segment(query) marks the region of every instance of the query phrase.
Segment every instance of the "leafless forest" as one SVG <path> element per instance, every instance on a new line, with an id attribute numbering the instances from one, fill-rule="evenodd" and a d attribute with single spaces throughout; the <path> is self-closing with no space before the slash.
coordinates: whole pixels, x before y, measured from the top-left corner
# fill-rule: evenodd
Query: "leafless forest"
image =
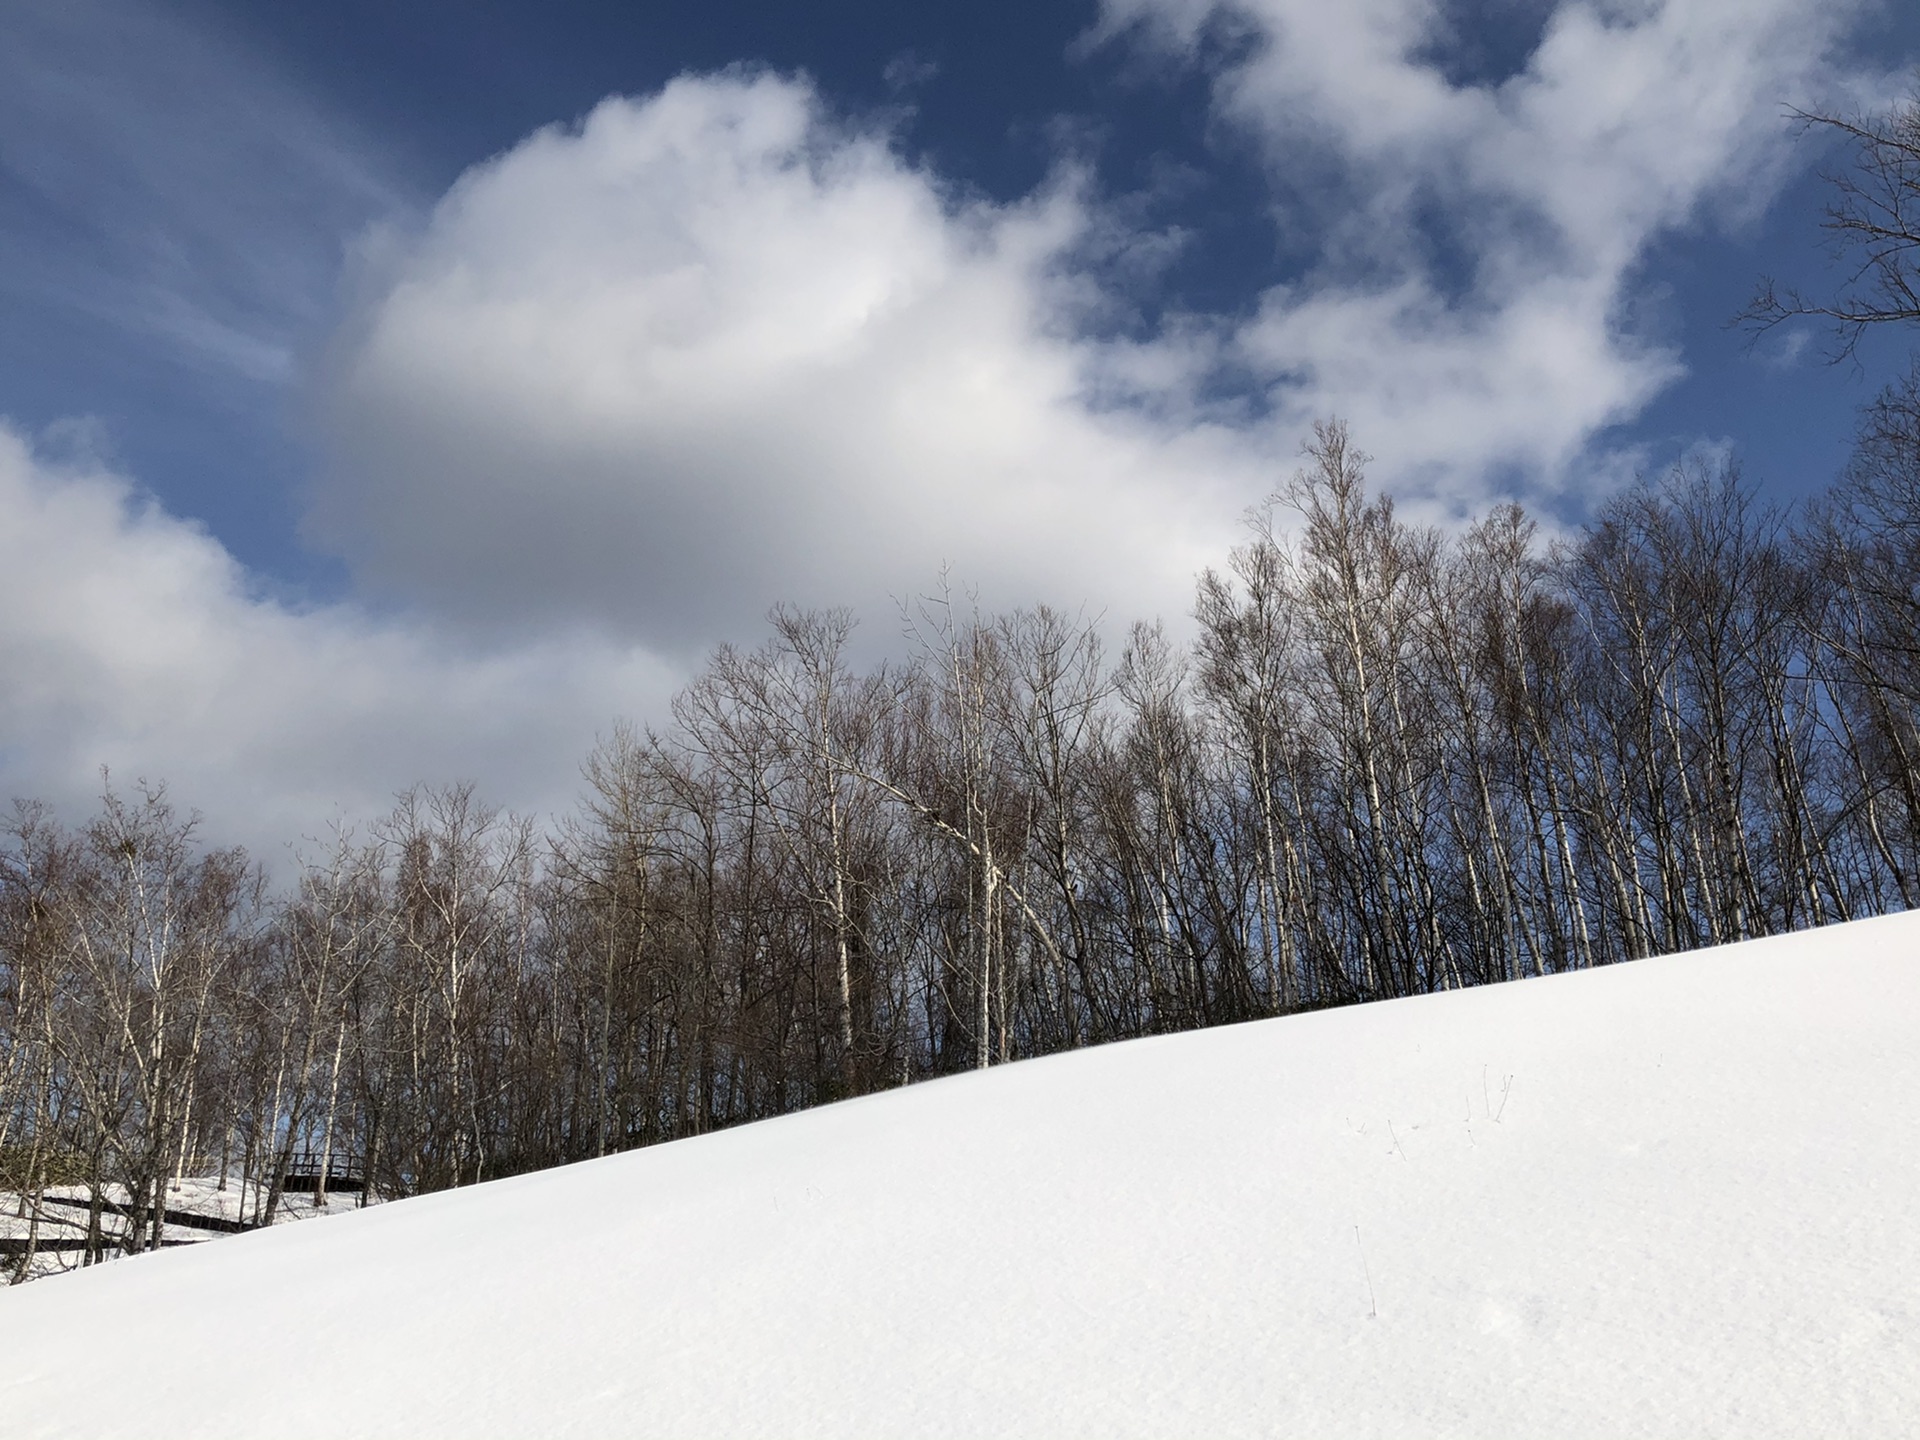
<path id="1" fill-rule="evenodd" d="M 1731 468 L 1691 464 L 1611 500 L 1578 536 L 1554 546 L 1511 504 L 1454 533 L 1411 527 L 1366 489 L 1362 455 L 1330 424 L 1221 570 L 1201 578 L 1188 647 L 1143 624 L 1111 655 L 1091 622 L 1044 610 L 985 615 L 949 595 L 914 609 L 907 661 L 861 672 L 847 659 L 850 616 L 777 610 L 763 645 L 715 652 L 660 732 L 619 730 L 585 762 L 587 804 L 547 830 L 491 807 L 468 786 L 413 790 L 365 833 L 341 837 L 277 894 L 242 853 L 199 846 L 191 819 L 160 790 L 114 785 L 79 827 L 18 802 L 0 842 L 0 1184 L 27 1213 L 56 1185 L 91 1195 L 95 1259 L 106 1195 L 133 1197 L 114 1251 L 156 1242 L 145 1210 L 181 1172 L 231 1174 L 269 1220 L 294 1152 L 343 1155 L 385 1196 L 426 1192 L 667 1140 L 969 1068 L 1129 1037 L 1617 962 L 1912 907 L 1920 890 L 1920 388 L 1920 367 L 1867 410 L 1851 465 L 1830 494 L 1789 514 L 1769 506 Z M 1910 200 L 1920 193 L 1920 101 L 1863 144 L 1862 185 L 1841 189 L 1829 228 L 1882 246 L 1872 294 L 1849 310 L 1761 292 L 1755 319 L 1912 320 Z"/>
<path id="2" fill-rule="evenodd" d="M 295 1150 L 346 1155 L 387 1195 L 419 1193 L 666 1140 L 941 1074 L 1115 1039 L 1578 968 L 1856 917 L 1914 904 L 1920 864 L 1920 376 L 1876 407 L 1845 483 L 1797 518 L 1767 508 L 1731 470 L 1689 467 L 1613 500 L 1574 543 L 1551 548 L 1513 505 L 1454 535 L 1412 527 L 1365 489 L 1361 460 L 1339 425 L 1322 427 L 1302 469 L 1196 597 L 1197 638 L 1184 650 L 1144 625 L 1110 658 L 1091 624 L 1044 610 L 986 616 L 946 599 L 917 609 L 911 661 L 858 674 L 845 659 L 848 616 L 778 611 L 759 649 L 722 648 L 677 699 L 668 729 L 618 732 L 585 762 L 589 803 L 547 833 L 460 787 L 411 791 L 375 827 L 309 859 L 290 893 L 273 894 L 243 853 L 197 847 L 191 822 L 159 791 L 113 789 L 77 830 L 29 802 L 15 806 L 0 863 L 0 1183 L 28 1200 L 52 1184 L 152 1197 L 184 1170 L 267 1179 L 266 1212 Z"/>

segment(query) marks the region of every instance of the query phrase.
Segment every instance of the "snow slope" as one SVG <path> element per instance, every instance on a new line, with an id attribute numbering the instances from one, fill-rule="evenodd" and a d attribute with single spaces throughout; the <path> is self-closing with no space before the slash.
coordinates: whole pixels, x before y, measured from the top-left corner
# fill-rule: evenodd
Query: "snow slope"
<path id="1" fill-rule="evenodd" d="M 0 1430 L 7 1436 L 223 1435 L 512 1436 L 1833 1436 L 1914 1433 L 1920 1390 L 1920 917 L 1898 917 L 1630 966 L 1110 1047 L 919 1087 L 590 1164 L 115 1264 L 0 1293 Z"/>

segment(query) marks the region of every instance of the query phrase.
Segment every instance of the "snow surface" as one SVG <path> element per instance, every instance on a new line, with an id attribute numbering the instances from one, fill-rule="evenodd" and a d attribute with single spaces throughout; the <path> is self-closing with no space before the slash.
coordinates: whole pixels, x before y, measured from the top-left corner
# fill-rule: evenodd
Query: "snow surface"
<path id="1" fill-rule="evenodd" d="M 8 1436 L 347 1434 L 371 1436 L 1795 1436 L 1911 1435 L 1920 1420 L 1920 916 L 1905 916 L 1592 972 L 1118 1045 L 952 1079 L 642 1152 L 86 1270 L 0 1293 L 0 1429 Z"/>

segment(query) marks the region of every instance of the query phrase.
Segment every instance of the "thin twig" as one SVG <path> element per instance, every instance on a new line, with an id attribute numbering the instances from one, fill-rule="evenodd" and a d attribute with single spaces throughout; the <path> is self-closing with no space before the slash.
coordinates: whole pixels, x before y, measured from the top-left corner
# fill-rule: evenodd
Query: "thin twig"
<path id="1" fill-rule="evenodd" d="M 1354 1228 L 1356 1237 L 1356 1246 L 1359 1251 L 1363 1266 L 1363 1273 L 1365 1277 L 1369 1294 L 1370 1306 L 1369 1319 L 1377 1319 L 1377 1300 L 1371 1280 L 1370 1271 L 1364 1252 L 1364 1248 L 1361 1242 L 1359 1225 L 1355 1224 Z"/>

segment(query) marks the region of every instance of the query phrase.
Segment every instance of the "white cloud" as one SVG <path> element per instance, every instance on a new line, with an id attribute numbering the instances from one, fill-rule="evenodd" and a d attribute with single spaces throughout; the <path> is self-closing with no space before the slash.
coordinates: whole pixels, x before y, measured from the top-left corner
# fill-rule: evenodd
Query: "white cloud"
<path id="1" fill-rule="evenodd" d="M 214 839 L 243 842 L 269 859 L 337 814 L 359 822 L 385 812 L 395 791 L 417 781 L 481 778 L 492 799 L 539 813 L 567 806 L 579 790 L 578 764 L 616 713 L 657 712 L 673 680 L 644 654 L 587 637 L 550 637 L 538 646 L 471 654 L 424 626 L 380 620 L 347 605 L 299 612 L 252 595 L 243 572 L 210 536 L 146 503 L 125 480 L 91 465 L 58 466 L 40 459 L 19 433 L 0 425 L 0 676 L 0 794 L 47 798 L 72 820 L 89 811 L 104 763 L 122 784 L 142 776 L 166 781 L 180 801 L 204 810 Z"/>
<path id="2" fill-rule="evenodd" d="M 1214 76 L 1219 117 L 1259 138 L 1276 177 L 1274 217 L 1312 264 L 1258 296 L 1245 318 L 1178 316 L 1163 333 L 1118 343 L 1087 336 L 1088 249 L 1126 250 L 1126 217 L 1071 174 L 1019 205 L 971 199 L 903 159 L 886 136 L 836 121 L 804 82 L 759 73 L 683 78 L 650 98 L 607 100 L 577 127 L 548 129 L 468 174 L 417 229 L 369 242 L 356 305 L 325 366 L 318 403 L 333 452 L 310 522 L 390 616 L 351 604 L 300 612 L 264 600 L 208 535 L 141 503 L 124 479 L 37 461 L 18 435 L 0 430 L 0 765 L 5 788 L 83 802 L 99 766 L 166 777 L 228 836 L 268 843 L 314 829 L 337 809 L 364 817 L 410 780 L 477 776 L 497 799 L 535 810 L 565 804 L 590 737 L 618 713 L 654 714 L 688 656 L 713 638 L 751 638 L 771 601 L 860 606 L 869 637 L 890 633 L 890 600 L 929 585 L 944 559 L 994 607 L 1044 599 L 1175 618 L 1188 606 L 1193 570 L 1222 556 L 1242 511 L 1283 476 L 1313 415 L 1346 415 L 1383 480 L 1443 511 L 1502 488 L 1614 483 L 1622 464 L 1595 440 L 1674 379 L 1682 357 L 1630 323 L 1649 246 L 1671 231 L 1739 219 L 1771 195 L 1783 164 L 1782 103 L 1845 88 L 1823 67 L 1845 7 L 1794 0 L 1559 5 L 1518 72 L 1485 86 L 1451 82 L 1428 52 L 1448 12 L 1418 0 L 1108 0 L 1108 24 L 1199 64 L 1201 27 L 1222 16 L 1257 38 Z M 1202 401 L 1222 373 L 1249 376 L 1262 405 L 1214 408 Z M 206 338 L 265 365 L 241 331 Z"/>
<path id="3" fill-rule="evenodd" d="M 279 386 L 294 377 L 299 352 L 325 331 L 341 242 L 373 217 L 406 212 L 407 188 L 369 138 L 320 108 L 275 66 L 222 34 L 216 24 L 146 0 L 10 0 L 0 8 L 0 182 L 8 186 L 8 209 L 0 231 L 0 292 L 94 317 L 119 329 L 123 343 L 157 347 L 171 364 L 187 363 L 219 377 Z"/>
<path id="4" fill-rule="evenodd" d="M 1184 610 L 1196 568 L 1216 555 L 1240 512 L 1272 479 L 1245 437 L 1088 404 L 1090 348 L 1065 331 L 1066 264 L 1087 217 L 1068 183 L 1009 208 L 954 198 L 875 135 L 835 125 L 806 84 L 766 74 L 681 79 L 647 100 L 607 100 L 577 129 L 549 129 L 465 176 L 420 234 L 373 268 L 372 297 L 341 348 L 330 394 L 338 464 L 316 507 L 315 532 L 350 558 L 364 583 L 490 625 L 587 614 L 664 645 L 684 646 L 751 631 L 771 602 L 852 603 L 885 628 L 890 601 L 929 584 L 944 560 L 996 604 L 1094 600 L 1137 610 Z"/>
<path id="5" fill-rule="evenodd" d="M 1832 81 L 1823 61 L 1848 7 L 1791 0 L 1558 5 L 1524 67 L 1497 83 L 1454 83 L 1433 55 L 1452 14 L 1435 0 L 1109 0 L 1106 27 L 1198 64 L 1206 25 L 1221 18 L 1256 39 L 1214 77 L 1218 115 L 1266 144 L 1281 195 L 1300 173 L 1311 201 L 1275 210 L 1292 243 L 1318 258 L 1235 324 L 1197 315 L 1144 342 L 1100 343 L 1074 332 L 1089 280 L 1075 258 L 1124 223 L 1070 179 L 1012 207 L 959 198 L 876 135 L 836 123 L 804 82 L 759 73 L 682 78 L 651 98 L 607 100 L 576 128 L 546 130 L 466 176 L 421 229 L 368 265 L 365 303 L 337 350 L 328 395 L 337 464 L 318 497 L 313 530 L 369 586 L 488 630 L 586 616 L 673 650 L 751 631 L 772 600 L 854 604 L 884 627 L 893 597 L 925 585 L 944 559 L 996 603 L 1085 600 L 1123 614 L 1184 611 L 1193 570 L 1222 553 L 1238 516 L 1286 471 L 1311 418 L 1341 413 L 1379 460 L 1380 479 L 1446 512 L 1516 485 L 1540 494 L 1618 473 L 1594 436 L 1632 416 L 1680 373 L 1681 357 L 1625 319 L 1649 245 L 1671 231 L 1749 212 L 1774 191 L 1790 139 L 1780 106 Z M 1227 421 L 1195 401 L 1221 373 L 1253 377 L 1261 418 Z"/>
<path id="6" fill-rule="evenodd" d="M 1183 64 L 1201 64 L 1210 27 L 1228 26 L 1249 40 L 1213 79 L 1220 116 L 1260 138 L 1277 178 L 1303 173 L 1334 180 L 1276 212 L 1277 224 L 1308 235 L 1319 258 L 1302 279 L 1272 290 L 1236 340 L 1253 372 L 1271 377 L 1283 424 L 1334 411 L 1347 416 L 1391 483 L 1422 490 L 1442 506 L 1477 503 L 1494 485 L 1554 489 L 1613 469 L 1592 442 L 1607 426 L 1630 418 L 1681 371 L 1682 357 L 1626 321 L 1649 245 L 1675 230 L 1751 219 L 1776 192 L 1790 156 L 1782 108 L 1843 87 L 1825 59 L 1859 6 L 1792 0 L 1649 0 L 1552 6 L 1539 42 L 1517 73 L 1485 83 L 1452 83 L 1434 56 L 1456 9 L 1437 0 L 1360 0 L 1335 7 L 1306 0 L 1106 0 L 1103 34 L 1132 34 Z"/>

